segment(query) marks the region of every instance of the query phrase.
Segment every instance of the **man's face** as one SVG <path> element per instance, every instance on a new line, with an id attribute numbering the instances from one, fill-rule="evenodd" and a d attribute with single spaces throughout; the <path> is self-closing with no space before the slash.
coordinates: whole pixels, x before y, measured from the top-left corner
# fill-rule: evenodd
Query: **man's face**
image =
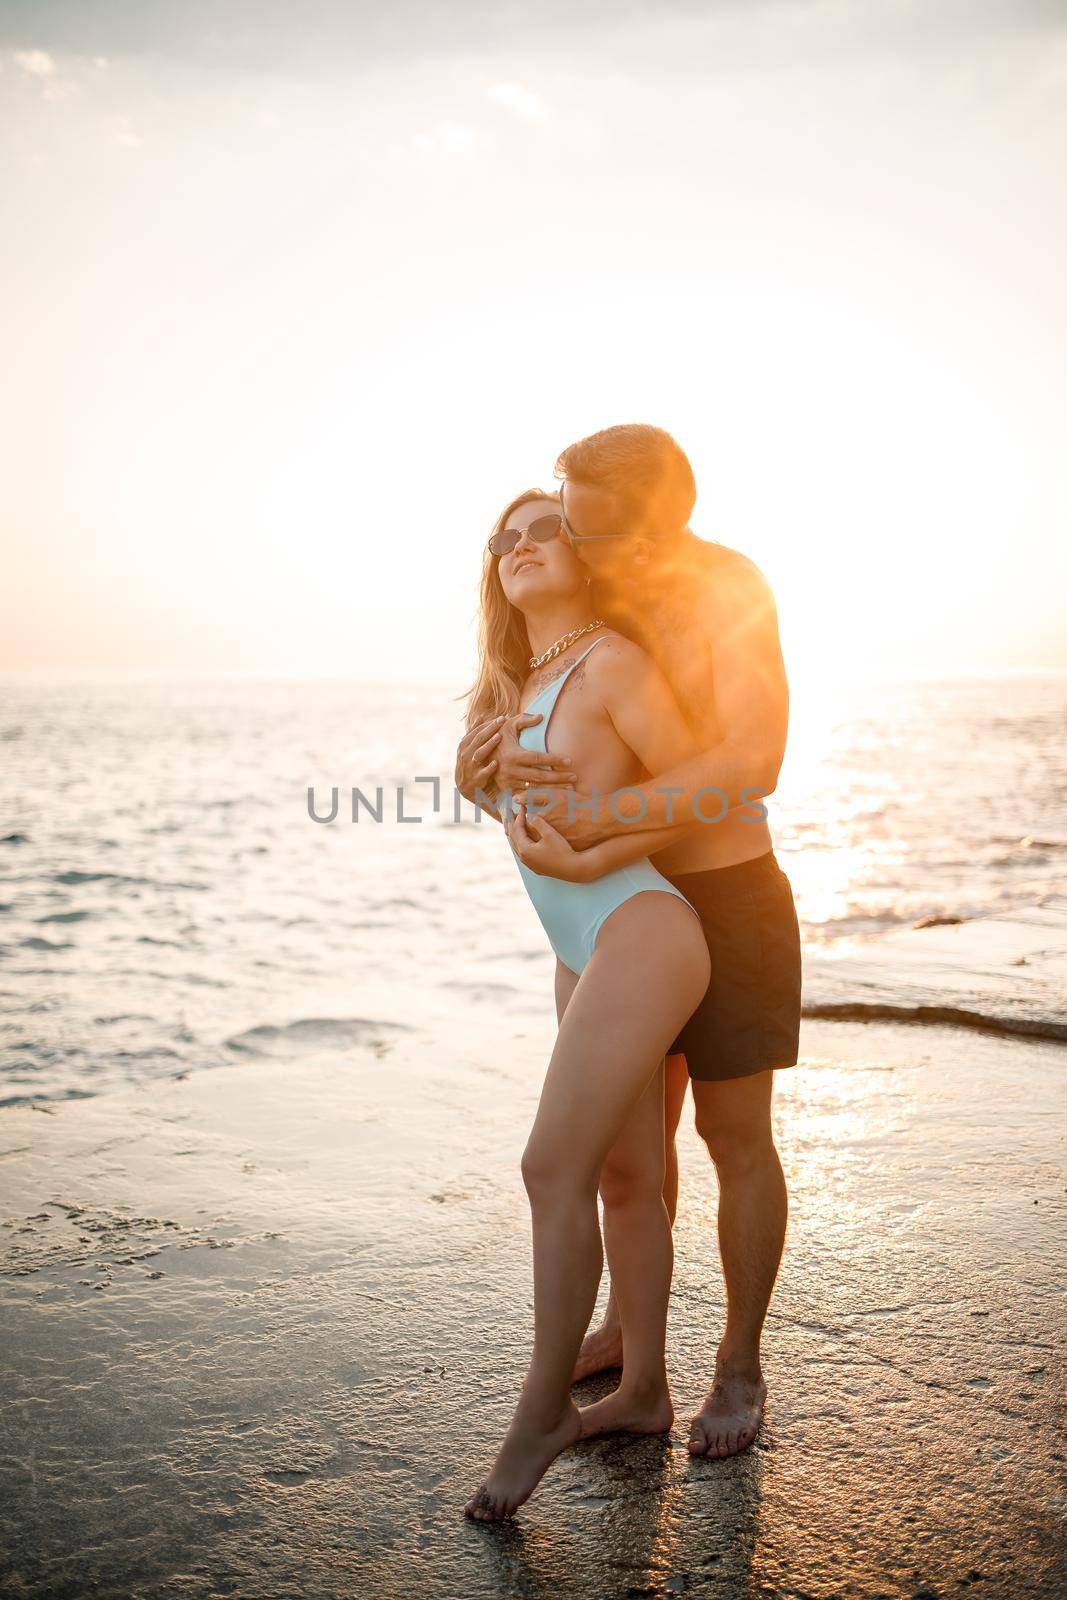
<path id="1" fill-rule="evenodd" d="M 590 539 L 588 543 L 580 541 L 587 536 L 614 534 L 632 535 L 635 531 L 627 522 L 627 513 L 623 502 L 609 491 L 565 479 L 563 495 L 567 523 L 579 542 L 574 546 L 581 559 L 599 579 L 619 578 L 630 571 L 639 549 L 645 543 L 631 537 Z"/>

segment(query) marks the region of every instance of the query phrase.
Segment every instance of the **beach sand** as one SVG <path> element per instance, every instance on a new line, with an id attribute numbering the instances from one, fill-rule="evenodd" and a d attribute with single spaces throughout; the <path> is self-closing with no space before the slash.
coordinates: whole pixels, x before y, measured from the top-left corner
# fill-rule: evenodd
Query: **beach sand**
<path id="1" fill-rule="evenodd" d="M 528 1352 L 531 1316 L 528 1216 L 517 1164 L 539 1088 L 549 1030 L 508 1022 L 494 1043 L 485 1007 L 463 1048 L 430 1053 L 401 1035 L 339 1068 L 335 1060 L 262 1061 L 78 1101 L 9 1107 L 0 1116 L 4 1214 L 2 1593 L 13 1596 L 419 1597 L 707 1595 L 1012 1597 L 1063 1594 L 1063 1448 L 1053 1411 L 1062 1382 L 1064 1048 L 1056 1043 L 882 1023 L 806 1022 L 801 1066 L 778 1075 L 776 1122 L 793 1200 L 786 1257 L 766 1333 L 769 1414 L 757 1448 L 727 1463 L 690 1460 L 686 1424 L 710 1376 L 723 1303 L 713 1234 L 714 1177 L 686 1110 L 668 1365 L 679 1419 L 670 1440 L 596 1440 L 564 1455 L 510 1528 L 477 1527 L 461 1514 L 503 1431 Z M 611 1386 L 601 1378 L 578 1393 L 589 1400 Z"/>

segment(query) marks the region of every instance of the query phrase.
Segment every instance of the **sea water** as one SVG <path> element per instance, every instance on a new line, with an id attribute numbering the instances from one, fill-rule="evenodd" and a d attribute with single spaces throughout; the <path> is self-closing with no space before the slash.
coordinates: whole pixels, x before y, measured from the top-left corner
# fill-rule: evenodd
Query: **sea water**
<path id="1" fill-rule="evenodd" d="M 462 706 L 445 688 L 248 680 L 117 683 L 9 680 L 0 683 L 0 1101 L 65 1097 L 208 1067 L 327 1051 L 341 1068 L 352 1051 L 377 1051 L 385 1071 L 396 1035 L 418 1029 L 428 1050 L 463 1052 L 473 1016 L 500 1036 L 551 1024 L 553 959 L 498 825 L 463 804 L 456 822 L 451 777 Z M 870 941 L 929 916 L 967 919 L 1033 905 L 1062 887 L 1067 853 L 1067 676 L 1024 676 L 842 687 L 795 696 L 789 753 L 769 809 L 777 855 L 793 881 L 807 948 Z M 362 802 L 352 822 L 353 786 L 382 814 L 380 823 Z"/>

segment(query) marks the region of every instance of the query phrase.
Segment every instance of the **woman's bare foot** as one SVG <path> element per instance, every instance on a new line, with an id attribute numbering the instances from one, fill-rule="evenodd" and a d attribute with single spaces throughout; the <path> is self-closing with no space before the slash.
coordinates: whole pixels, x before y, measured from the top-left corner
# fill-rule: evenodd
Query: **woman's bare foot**
<path id="1" fill-rule="evenodd" d="M 766 1388 L 759 1367 L 732 1366 L 720 1358 L 713 1387 L 692 1423 L 688 1448 L 692 1455 L 713 1458 L 727 1458 L 748 1448 L 757 1436 L 766 1398 Z"/>
<path id="2" fill-rule="evenodd" d="M 518 1409 L 487 1479 L 466 1505 L 465 1513 L 476 1520 L 494 1522 L 505 1521 L 527 1500 L 557 1455 L 577 1441 L 581 1434 L 581 1418 L 577 1408 L 569 1399 L 563 1413 L 551 1427 L 536 1426 L 525 1418 L 521 1405 Z"/>
<path id="3" fill-rule="evenodd" d="M 602 1400 L 581 1409 L 580 1414 L 583 1439 L 590 1439 L 612 1432 L 625 1432 L 639 1434 L 668 1433 L 675 1419 L 666 1378 L 654 1384 L 628 1385 L 625 1375 L 618 1388 Z"/>
<path id="4" fill-rule="evenodd" d="M 621 1327 L 618 1322 L 606 1318 L 600 1328 L 587 1335 L 582 1344 L 571 1380 L 573 1384 L 603 1371 L 621 1368 L 623 1364 L 623 1348 Z"/>

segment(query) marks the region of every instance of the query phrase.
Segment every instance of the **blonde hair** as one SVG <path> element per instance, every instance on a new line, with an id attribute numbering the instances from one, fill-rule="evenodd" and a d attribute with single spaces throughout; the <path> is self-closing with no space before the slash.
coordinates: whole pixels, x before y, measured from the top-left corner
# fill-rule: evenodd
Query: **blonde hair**
<path id="1" fill-rule="evenodd" d="M 522 686 L 529 673 L 529 643 L 523 615 L 507 598 L 500 581 L 498 567 L 499 559 L 486 547 L 484 554 L 480 588 L 478 634 L 479 667 L 474 686 L 468 691 L 467 728 L 499 714 L 511 714 L 519 709 Z M 535 500 L 558 501 L 557 494 L 532 487 L 512 499 L 499 514 L 492 529 L 493 534 L 504 531 L 512 513 L 520 506 Z"/>

